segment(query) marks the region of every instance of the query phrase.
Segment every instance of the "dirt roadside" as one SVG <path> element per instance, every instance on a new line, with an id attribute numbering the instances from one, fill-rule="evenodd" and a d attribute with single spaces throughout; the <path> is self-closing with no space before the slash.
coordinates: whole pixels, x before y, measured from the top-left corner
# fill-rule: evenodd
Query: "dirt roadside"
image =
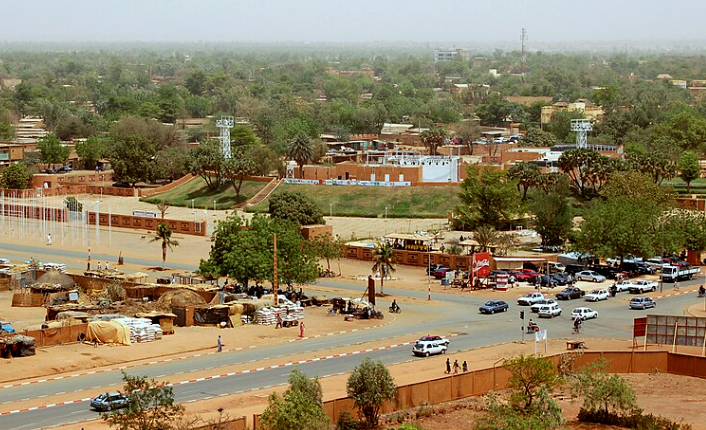
<path id="1" fill-rule="evenodd" d="M 666 375 L 639 374 L 641 375 L 626 375 L 636 388 L 640 405 L 647 410 L 678 420 L 682 416 L 698 430 L 706 429 L 706 425 L 697 423 L 706 423 L 706 384 L 700 379 Z M 533 352 L 533 344 L 508 343 L 503 345 L 478 349 L 445 356 L 415 359 L 409 362 L 388 367 L 397 385 L 403 385 L 443 376 L 445 369 L 445 359 L 468 361 L 470 370 L 493 367 L 499 360 L 522 353 L 528 354 Z M 217 416 L 217 410 L 222 407 L 225 413 L 232 417 L 246 416 L 251 423 L 252 414 L 262 413 L 267 403 L 267 397 L 272 391 L 281 392 L 287 389 L 285 385 L 266 389 L 231 395 L 185 404 L 187 415 L 200 417 L 204 420 L 212 419 Z M 462 429 L 473 428 L 467 422 L 473 415 L 468 411 L 457 411 L 461 416 L 457 418 L 450 414 L 433 417 L 437 422 L 424 423 L 425 427 L 433 430 Z M 349 374 L 343 374 L 321 379 L 325 401 L 346 396 L 345 384 Z M 592 339 L 587 346 L 592 350 L 629 350 L 631 345 L 629 341 L 599 340 Z M 83 428 L 108 429 L 104 422 L 94 421 L 89 424 L 83 423 L 58 427 L 63 430 L 79 430 Z M 565 342 L 561 340 L 549 341 L 548 353 L 553 354 L 565 351 Z M 568 419 L 574 418 L 580 405 L 568 401 L 562 406 Z M 670 398 L 675 395 L 678 402 L 664 402 L 665 398 Z"/>

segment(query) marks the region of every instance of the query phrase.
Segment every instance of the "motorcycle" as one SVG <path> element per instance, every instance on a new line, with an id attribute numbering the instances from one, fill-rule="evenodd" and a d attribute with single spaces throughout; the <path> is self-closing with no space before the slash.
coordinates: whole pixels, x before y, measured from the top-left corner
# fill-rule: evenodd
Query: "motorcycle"
<path id="1" fill-rule="evenodd" d="M 536 332 L 540 332 L 539 327 L 537 324 L 529 324 L 526 328 L 526 333 L 528 334 L 532 334 Z"/>
<path id="2" fill-rule="evenodd" d="M 397 314 L 401 313 L 401 308 L 399 306 L 395 308 L 391 306 L 388 308 L 390 313 L 397 313 Z"/>

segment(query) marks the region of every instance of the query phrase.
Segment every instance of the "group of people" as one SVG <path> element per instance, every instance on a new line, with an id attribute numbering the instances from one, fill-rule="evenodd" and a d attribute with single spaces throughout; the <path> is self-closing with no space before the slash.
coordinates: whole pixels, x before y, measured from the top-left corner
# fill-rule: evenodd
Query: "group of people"
<path id="1" fill-rule="evenodd" d="M 453 366 L 451 363 L 449 358 L 447 358 L 446 363 L 446 369 L 445 373 L 447 374 L 451 374 L 453 368 L 453 374 L 457 374 L 461 368 L 464 373 L 468 372 L 468 366 L 466 361 L 464 360 L 462 364 L 463 365 L 459 365 L 458 360 L 454 360 Z"/>

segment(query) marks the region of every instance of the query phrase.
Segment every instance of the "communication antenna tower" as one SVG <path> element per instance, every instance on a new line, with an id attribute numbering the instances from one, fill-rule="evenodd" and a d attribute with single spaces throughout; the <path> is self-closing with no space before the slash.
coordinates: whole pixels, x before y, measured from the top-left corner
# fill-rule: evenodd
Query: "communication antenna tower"
<path id="1" fill-rule="evenodd" d="M 577 133 L 577 139 L 576 144 L 577 148 L 588 148 L 587 137 L 587 132 L 593 131 L 593 125 L 591 121 L 587 119 L 571 119 L 571 130 Z"/>
<path id="2" fill-rule="evenodd" d="M 521 72 L 522 76 L 524 76 L 526 69 L 526 63 L 525 44 L 527 40 L 527 32 L 526 28 L 522 28 L 521 31 Z"/>
<path id="3" fill-rule="evenodd" d="M 223 155 L 225 159 L 229 159 L 233 156 L 231 155 L 230 136 L 230 130 L 234 125 L 234 116 L 222 116 L 221 119 L 217 120 L 217 126 L 220 130 L 221 150 Z"/>

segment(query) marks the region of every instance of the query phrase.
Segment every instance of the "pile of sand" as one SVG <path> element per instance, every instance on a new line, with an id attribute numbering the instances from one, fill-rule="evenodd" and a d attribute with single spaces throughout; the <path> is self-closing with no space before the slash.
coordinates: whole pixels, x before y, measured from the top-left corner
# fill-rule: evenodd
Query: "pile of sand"
<path id="1" fill-rule="evenodd" d="M 188 289 L 174 289 L 162 294 L 157 302 L 158 307 L 161 309 L 170 309 L 173 307 L 181 307 L 205 305 L 206 301 L 197 293 Z"/>

